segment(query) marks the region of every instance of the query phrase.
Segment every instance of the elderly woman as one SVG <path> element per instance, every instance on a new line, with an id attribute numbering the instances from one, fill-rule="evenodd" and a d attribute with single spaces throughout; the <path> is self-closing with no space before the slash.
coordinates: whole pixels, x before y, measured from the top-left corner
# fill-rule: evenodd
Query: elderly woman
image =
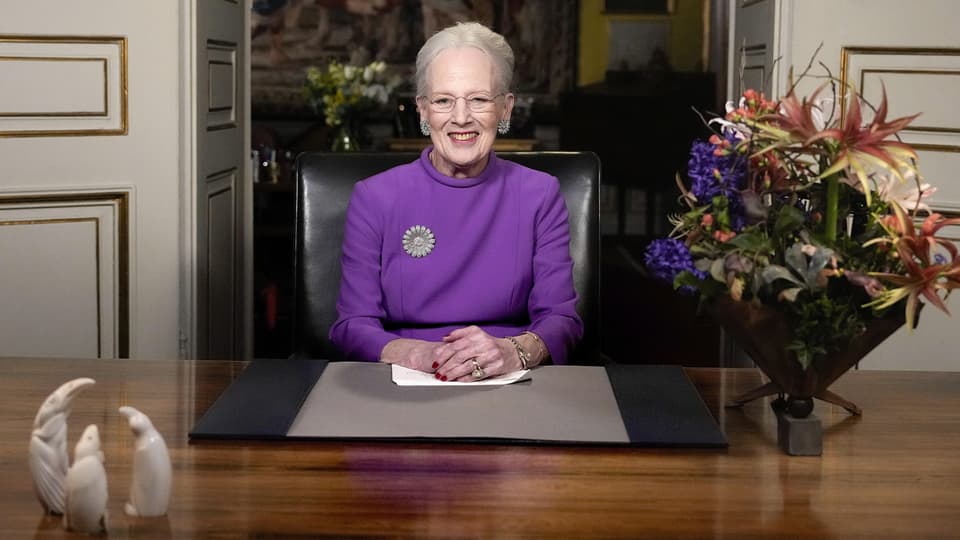
<path id="1" fill-rule="evenodd" d="M 433 374 L 443 381 L 471 381 L 535 366 L 546 361 L 566 363 L 569 351 L 582 337 L 582 323 L 575 310 L 576 296 L 573 285 L 567 210 L 556 178 L 497 157 L 491 148 L 498 133 L 506 134 L 515 97 L 509 92 L 514 63 L 513 52 L 502 36 L 477 23 L 464 23 L 449 27 L 430 37 L 417 55 L 417 100 L 422 130 L 433 141 L 417 160 L 358 182 L 352 194 L 345 226 L 337 320 L 331 328 L 330 339 L 351 359 L 396 364 Z"/>

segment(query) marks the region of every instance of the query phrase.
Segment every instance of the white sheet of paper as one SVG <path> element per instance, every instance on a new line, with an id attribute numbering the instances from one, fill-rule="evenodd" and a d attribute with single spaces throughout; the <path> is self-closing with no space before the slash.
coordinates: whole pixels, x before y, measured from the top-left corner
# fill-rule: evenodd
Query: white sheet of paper
<path id="1" fill-rule="evenodd" d="M 529 379 L 529 370 L 520 370 L 490 378 L 469 382 L 441 381 L 435 378 L 434 374 L 419 371 L 392 364 L 392 381 L 399 386 L 474 386 L 505 385 Z"/>

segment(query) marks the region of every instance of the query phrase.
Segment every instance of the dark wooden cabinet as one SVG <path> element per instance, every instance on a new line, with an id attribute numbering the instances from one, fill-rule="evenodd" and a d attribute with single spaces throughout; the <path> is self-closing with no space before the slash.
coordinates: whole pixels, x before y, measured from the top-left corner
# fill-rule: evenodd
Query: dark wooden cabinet
<path id="1" fill-rule="evenodd" d="M 691 142 L 697 137 L 709 133 L 700 115 L 714 109 L 714 76 L 709 73 L 665 73 L 628 82 L 596 84 L 582 87 L 561 96 L 560 143 L 564 150 L 591 150 L 601 157 L 604 187 L 616 191 L 616 233 L 626 234 L 631 196 L 641 191 L 646 204 L 643 214 L 642 234 L 654 234 L 666 230 L 664 208 L 657 208 L 657 201 L 667 194 L 667 203 L 676 199 L 675 174 L 685 169 Z"/>
<path id="2" fill-rule="evenodd" d="M 254 358 L 284 358 L 291 354 L 293 300 L 293 262 L 295 231 L 295 189 L 292 175 L 288 173 L 275 183 L 259 182 L 254 187 Z"/>
<path id="3" fill-rule="evenodd" d="M 599 154 L 602 165 L 602 200 L 614 203 L 605 207 L 601 281 L 602 346 L 604 353 L 618 363 L 673 363 L 691 366 L 715 366 L 720 364 L 720 329 L 715 323 L 697 314 L 697 302 L 693 298 L 680 296 L 667 285 L 653 281 L 644 272 L 643 252 L 649 241 L 670 231 L 669 214 L 678 212 L 675 176 L 685 172 L 691 144 L 695 138 L 708 136 L 709 132 L 700 115 L 716 109 L 714 94 L 714 76 L 708 73 L 660 73 L 653 75 L 638 75 L 637 80 L 584 86 L 561 96 L 560 133 L 561 148 L 565 150 L 589 150 Z M 644 201 L 638 209 L 636 200 Z"/>

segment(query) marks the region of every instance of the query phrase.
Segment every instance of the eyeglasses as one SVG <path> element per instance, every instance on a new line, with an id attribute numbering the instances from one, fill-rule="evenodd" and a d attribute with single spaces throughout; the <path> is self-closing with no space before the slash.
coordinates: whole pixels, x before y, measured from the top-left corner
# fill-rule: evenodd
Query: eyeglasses
<path id="1" fill-rule="evenodd" d="M 474 112 L 491 112 L 494 108 L 496 98 L 506 95 L 504 92 L 493 96 L 489 96 L 485 94 L 475 94 L 468 96 L 455 96 L 443 94 L 437 94 L 429 97 L 423 96 L 427 100 L 431 110 L 438 113 L 447 113 L 453 110 L 457 100 L 464 99 L 469 109 Z"/>

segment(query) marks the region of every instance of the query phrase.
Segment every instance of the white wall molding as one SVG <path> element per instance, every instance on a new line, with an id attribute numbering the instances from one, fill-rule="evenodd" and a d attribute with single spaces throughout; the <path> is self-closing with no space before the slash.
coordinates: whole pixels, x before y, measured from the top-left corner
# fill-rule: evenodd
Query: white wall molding
<path id="1" fill-rule="evenodd" d="M 127 42 L 125 37 L 20 35 L 0 35 L 0 137 L 111 135 L 125 135 L 128 131 L 127 98 Z"/>
<path id="2" fill-rule="evenodd" d="M 129 356 L 129 191 L 16 193 L 0 193 L 0 251 L 5 254 L 5 264 L 0 267 L 0 304 L 17 308 L 5 310 L 5 322 L 0 328 L 0 354 L 30 356 L 77 356 L 111 358 Z"/>

